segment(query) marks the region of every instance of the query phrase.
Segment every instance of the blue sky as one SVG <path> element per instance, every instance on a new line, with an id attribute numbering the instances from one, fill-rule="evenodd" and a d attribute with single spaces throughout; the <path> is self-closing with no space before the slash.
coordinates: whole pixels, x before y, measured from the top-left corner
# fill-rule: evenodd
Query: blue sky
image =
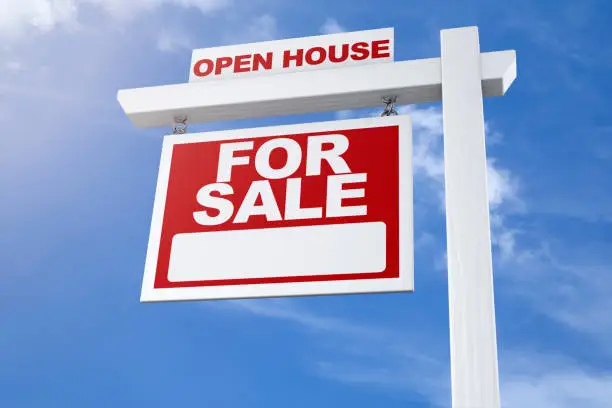
<path id="1" fill-rule="evenodd" d="M 407 294 L 160 304 L 138 303 L 162 137 L 169 129 L 138 130 L 127 120 L 116 101 L 117 89 L 187 82 L 191 48 L 313 35 L 323 32 L 395 27 L 396 60 L 439 57 L 439 29 L 478 24 L 482 51 L 517 49 L 519 77 L 505 97 L 485 100 L 501 388 L 504 407 L 610 407 L 612 394 L 612 124 L 610 117 L 612 50 L 609 46 L 611 5 L 604 1 L 416 2 L 245 0 L 0 0 L 0 277 L 0 407 L 23 408 L 68 406 L 293 407 L 331 406 L 450 407 L 450 388 L 440 105 L 432 104 L 401 108 L 413 114 L 415 187 L 415 293 Z M 304 122 L 370 115 L 367 110 L 191 126 L 190 131 Z"/>

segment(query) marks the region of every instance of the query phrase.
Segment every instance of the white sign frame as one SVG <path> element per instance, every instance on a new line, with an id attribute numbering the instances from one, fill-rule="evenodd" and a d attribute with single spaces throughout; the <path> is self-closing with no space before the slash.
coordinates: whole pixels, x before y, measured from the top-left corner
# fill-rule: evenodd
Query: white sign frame
<path id="1" fill-rule="evenodd" d="M 165 136 L 162 149 L 147 253 L 141 293 L 141 302 L 226 299 L 347 294 L 393 292 L 412 291 L 414 287 L 413 234 L 413 189 L 412 166 L 412 123 L 409 115 L 400 115 L 395 117 L 355 119 L 312 123 L 301 125 L 288 125 L 173 135 Z M 399 278 L 373 279 L 342 281 L 276 283 L 204 287 L 154 288 L 154 284 L 171 163 L 172 147 L 177 144 L 240 139 L 251 139 L 276 135 L 349 130 L 394 125 L 399 126 L 399 240 L 401 249 L 399 255 Z"/>

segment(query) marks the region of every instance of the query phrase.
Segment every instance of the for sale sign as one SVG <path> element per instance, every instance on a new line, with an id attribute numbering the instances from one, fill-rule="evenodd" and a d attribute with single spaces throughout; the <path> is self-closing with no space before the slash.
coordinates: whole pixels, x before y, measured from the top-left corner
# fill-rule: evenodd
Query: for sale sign
<path id="1" fill-rule="evenodd" d="M 406 291 L 413 290 L 413 259 L 411 125 L 409 116 L 388 117 L 166 136 L 163 146 L 141 297 L 141 301 L 193 300 Z"/>

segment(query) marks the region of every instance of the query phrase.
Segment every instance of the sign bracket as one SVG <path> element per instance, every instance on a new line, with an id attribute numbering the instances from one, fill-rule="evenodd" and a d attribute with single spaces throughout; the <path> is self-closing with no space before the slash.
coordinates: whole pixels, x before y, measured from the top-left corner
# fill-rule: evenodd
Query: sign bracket
<path id="1" fill-rule="evenodd" d="M 173 118 L 173 130 L 172 134 L 185 134 L 187 131 L 188 125 L 187 120 L 188 122 L 188 119 L 186 115 L 178 115 Z"/>
<path id="2" fill-rule="evenodd" d="M 385 96 L 381 99 L 385 105 L 385 107 L 381 115 L 383 117 L 385 116 L 398 115 L 398 111 L 395 109 L 395 105 L 397 101 L 397 96 Z"/>

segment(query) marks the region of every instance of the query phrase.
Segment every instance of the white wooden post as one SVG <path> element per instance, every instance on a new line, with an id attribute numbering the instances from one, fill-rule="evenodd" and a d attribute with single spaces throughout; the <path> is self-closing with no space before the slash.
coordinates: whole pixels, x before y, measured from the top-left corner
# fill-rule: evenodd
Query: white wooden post
<path id="1" fill-rule="evenodd" d="M 487 191 L 487 176 L 480 49 L 477 27 L 468 27 L 441 31 L 441 59 L 445 178 L 450 335 L 452 400 L 452 408 L 496 408 L 500 407 L 496 332 L 493 289 L 489 209 Z"/>

